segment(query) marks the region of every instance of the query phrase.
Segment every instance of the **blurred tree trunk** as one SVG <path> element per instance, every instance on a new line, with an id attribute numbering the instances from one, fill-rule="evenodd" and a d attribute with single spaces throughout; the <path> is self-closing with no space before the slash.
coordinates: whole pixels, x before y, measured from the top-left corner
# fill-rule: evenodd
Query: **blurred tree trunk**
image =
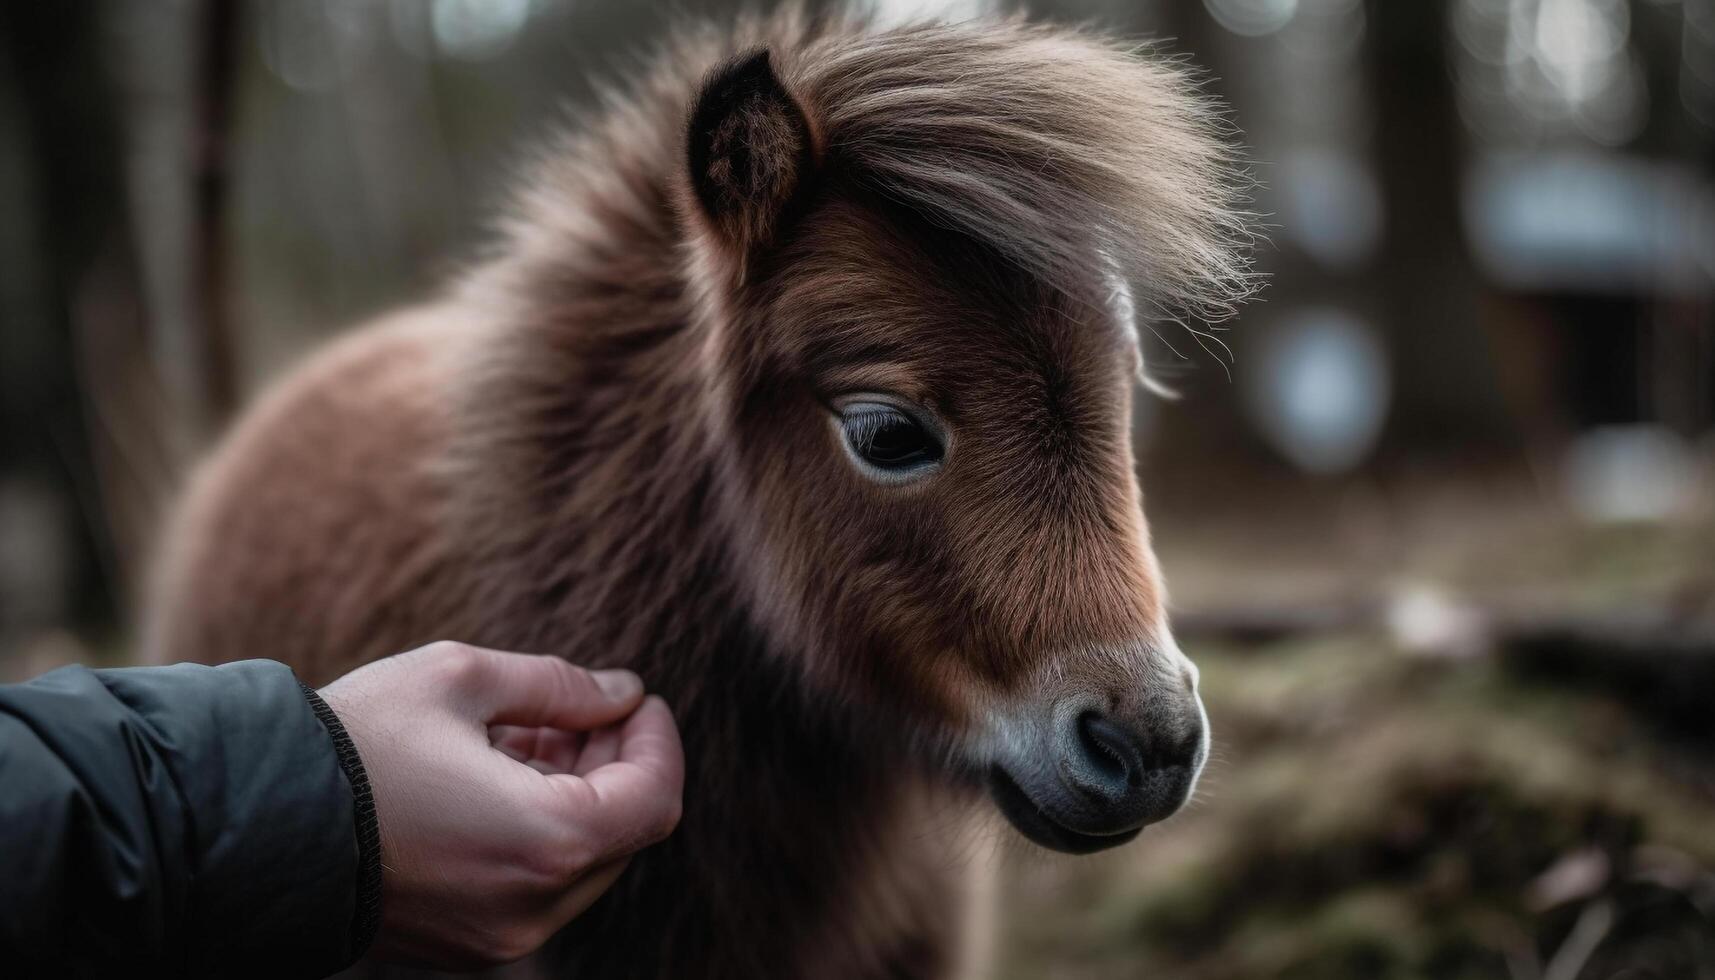
<path id="1" fill-rule="evenodd" d="M 1229 336 L 1242 374 L 1272 324 L 1297 309 L 1327 305 L 1352 311 L 1376 328 L 1388 350 L 1393 390 L 1382 450 L 1483 446 L 1512 440 L 1480 300 L 1482 288 L 1465 241 L 1462 206 L 1466 134 L 1456 109 L 1445 2 L 1371 2 L 1362 10 L 1362 47 L 1352 68 L 1360 95 L 1350 118 L 1320 120 L 1318 131 L 1299 130 L 1318 113 L 1302 111 L 1305 101 L 1341 99 L 1346 93 L 1323 90 L 1291 70 L 1279 36 L 1243 37 L 1218 26 L 1201 3 L 1161 3 L 1157 28 L 1172 41 L 1171 50 L 1189 55 L 1234 113 L 1264 184 L 1259 207 L 1279 211 L 1289 175 L 1281 165 L 1296 150 L 1314 147 L 1352 152 L 1373 171 L 1381 197 L 1381 236 L 1375 251 L 1348 268 L 1331 269 L 1297 247 L 1292 229 L 1278 229 L 1260 252 L 1260 267 L 1271 275 L 1262 304 L 1251 307 Z M 1242 411 L 1237 388 L 1223 394 L 1220 370 L 1205 362 L 1188 388 L 1196 410 L 1172 409 L 1173 425 L 1162 430 L 1163 450 L 1174 459 L 1195 457 L 1214 444 L 1262 449 Z"/>
<path id="2" fill-rule="evenodd" d="M 97 461 L 108 435 L 89 391 L 81 354 L 90 347 L 78 321 L 96 306 L 128 315 L 136 309 L 128 258 L 120 152 L 111 81 L 104 62 L 99 3 L 0 3 L 0 84 L 11 97 L 0 101 L 0 125 L 8 151 L 0 180 L 4 253 L 0 255 L 0 422 L 0 477 L 40 486 L 57 508 L 48 508 L 41 518 L 52 526 L 38 529 L 62 554 L 61 599 L 54 613 L 86 624 L 110 622 L 121 603 L 125 548 L 115 543 L 124 532 L 114 514 L 118 491 Z M 121 359 L 136 346 L 136 323 L 131 320 L 95 346 L 102 355 Z M 22 554 L 15 540 L 0 550 L 0 564 L 42 561 Z M 12 627 L 28 629 L 50 626 L 14 609 Z M 23 577 L 49 578 L 49 568 L 17 569 Z"/>
<path id="3" fill-rule="evenodd" d="M 224 218 L 229 187 L 228 143 L 240 24 L 236 0 L 202 0 L 168 8 L 115 2 L 105 8 L 112 18 L 110 51 L 120 68 L 120 103 L 124 111 L 125 175 L 154 367 L 165 389 L 167 430 L 173 469 L 199 449 L 227 418 L 236 400 L 237 353 L 230 311 L 229 276 L 230 258 Z"/>
<path id="4" fill-rule="evenodd" d="M 74 0 L 58 4 L 0 4 L 0 73 L 9 99 L 0 99 L 0 122 L 8 151 L 0 168 L 0 265 L 0 418 L 0 491 L 11 482 L 25 489 L 9 499 L 45 502 L 16 520 L 40 529 L 44 544 L 0 553 L 0 628 L 11 618 L 6 583 L 54 580 L 65 594 L 50 613 L 25 616 L 42 629 L 64 619 L 111 623 L 126 605 L 179 465 L 230 413 L 236 391 L 225 216 L 228 187 L 227 144 L 240 23 L 236 0 L 205 0 L 191 8 Z"/>
<path id="5" fill-rule="evenodd" d="M 226 232 L 232 103 L 236 95 L 236 72 L 240 22 L 239 4 L 234 0 L 204 0 L 195 26 L 198 61 L 195 83 L 196 116 L 190 136 L 194 143 L 194 235 L 189 263 L 197 301 L 196 339 L 203 371 L 199 426 L 207 433 L 216 429 L 232 414 L 237 396 L 235 337 L 231 313 L 229 241 Z"/>
<path id="6" fill-rule="evenodd" d="M 1375 147 L 1385 214 L 1385 229 L 1378 269 L 1385 332 L 1395 360 L 1396 407 L 1388 435 L 1392 441 L 1428 446 L 1466 445 L 1512 438 L 1494 370 L 1496 354 L 1482 320 L 1478 281 L 1464 237 L 1461 192 L 1465 169 L 1466 133 L 1456 108 L 1446 3 L 1372 0 L 1366 4 L 1369 89 L 1375 101 Z"/>

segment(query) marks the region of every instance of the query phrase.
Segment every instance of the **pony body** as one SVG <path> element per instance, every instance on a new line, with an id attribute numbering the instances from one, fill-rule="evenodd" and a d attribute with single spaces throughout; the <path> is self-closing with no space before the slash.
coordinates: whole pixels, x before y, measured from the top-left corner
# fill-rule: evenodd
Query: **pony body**
<path id="1" fill-rule="evenodd" d="M 357 330 L 291 373 L 252 409 L 199 471 L 168 532 L 148 612 L 147 647 L 153 660 L 279 658 L 319 685 L 370 660 L 438 639 L 561 655 L 590 667 L 629 666 L 673 706 L 688 754 L 684 819 L 672 839 L 641 854 L 609 893 L 536 957 L 555 976 L 943 976 L 955 966 L 960 870 L 945 841 L 975 809 L 983 782 L 1027 837 L 1066 851 L 1119 844 L 1188 796 L 1207 743 L 1192 669 L 1170 642 L 1132 469 L 1127 420 L 1138 357 L 1134 326 L 1112 301 L 1117 289 L 1164 314 L 1220 312 L 1248 287 L 1229 158 L 1206 105 L 1176 71 L 1087 34 L 1008 22 L 881 29 L 787 14 L 755 25 L 683 36 L 589 128 L 547 151 L 518 196 L 491 254 L 435 302 Z M 896 482 L 858 464 L 843 422 L 849 392 L 877 392 L 936 434 L 942 457 Z"/>

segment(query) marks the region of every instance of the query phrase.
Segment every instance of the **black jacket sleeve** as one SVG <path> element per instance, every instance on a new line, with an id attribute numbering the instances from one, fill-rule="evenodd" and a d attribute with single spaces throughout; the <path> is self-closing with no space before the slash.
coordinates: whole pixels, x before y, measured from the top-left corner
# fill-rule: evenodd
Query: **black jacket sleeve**
<path id="1" fill-rule="evenodd" d="M 0 687 L 0 964 L 9 976 L 159 975 L 322 977 L 360 957 L 373 935 L 379 911 L 379 850 L 374 812 L 361 762 L 337 718 L 287 667 L 264 660 L 213 667 L 190 665 L 93 671 L 66 667 L 24 684 Z"/>

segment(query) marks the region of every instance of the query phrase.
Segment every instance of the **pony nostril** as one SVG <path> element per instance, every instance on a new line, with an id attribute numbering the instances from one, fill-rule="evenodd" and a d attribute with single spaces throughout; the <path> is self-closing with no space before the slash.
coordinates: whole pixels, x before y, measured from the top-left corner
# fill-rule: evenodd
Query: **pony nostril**
<path id="1" fill-rule="evenodd" d="M 1200 725 L 1182 736 L 1172 750 L 1171 756 L 1163 761 L 1166 765 L 1191 767 L 1196 765 L 1203 748 L 1205 736 L 1202 726 Z"/>
<path id="2" fill-rule="evenodd" d="M 1146 772 L 1141 749 L 1135 737 L 1125 729 L 1094 712 L 1084 712 L 1077 720 L 1078 735 L 1086 762 L 1105 777 L 1117 781 L 1124 781 L 1128 786 L 1135 787 L 1142 785 Z"/>

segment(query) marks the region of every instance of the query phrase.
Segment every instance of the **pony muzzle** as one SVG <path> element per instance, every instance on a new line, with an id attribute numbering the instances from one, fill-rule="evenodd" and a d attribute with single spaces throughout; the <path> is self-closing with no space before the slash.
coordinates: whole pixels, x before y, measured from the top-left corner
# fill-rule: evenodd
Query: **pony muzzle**
<path id="1" fill-rule="evenodd" d="M 1039 845 L 1068 853 L 1091 853 L 1135 839 L 1144 827 L 1173 815 L 1189 800 L 1208 753 L 1208 725 L 1195 689 L 1195 670 L 1172 672 L 1184 682 L 1134 699 L 1101 697 L 1082 694 L 1061 697 L 1031 725 L 1027 737 L 1011 739 L 1013 746 L 1030 748 L 1007 753 L 988 768 L 988 788 L 998 808 L 1017 830 Z"/>

